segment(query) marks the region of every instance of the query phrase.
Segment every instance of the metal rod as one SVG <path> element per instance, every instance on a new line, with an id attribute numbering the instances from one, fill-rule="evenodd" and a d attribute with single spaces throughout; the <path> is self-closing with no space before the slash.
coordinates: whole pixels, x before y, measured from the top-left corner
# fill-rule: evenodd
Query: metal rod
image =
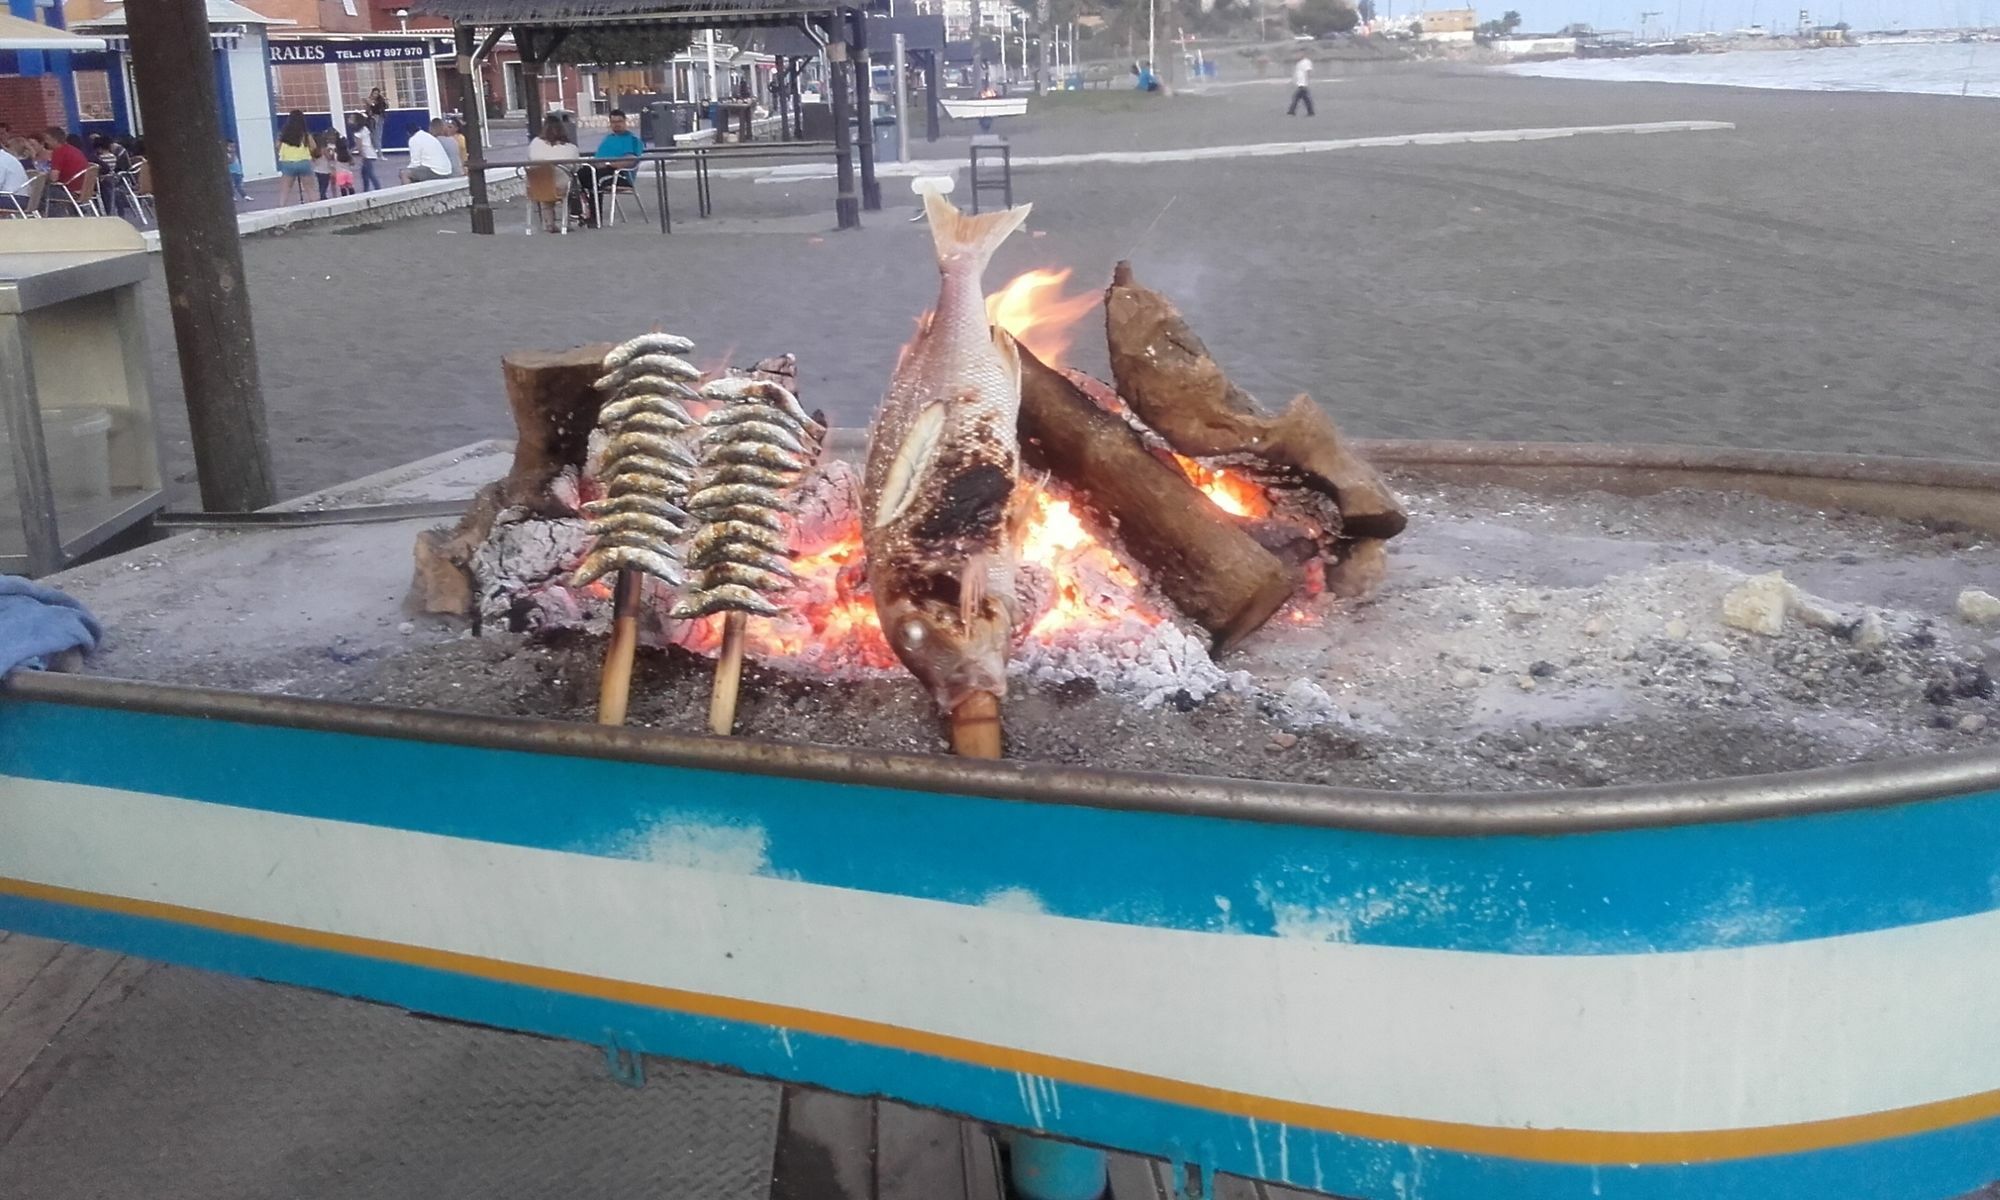
<path id="1" fill-rule="evenodd" d="M 893 49 L 894 95 L 897 137 L 898 163 L 909 161 L 908 126 L 906 36 L 897 32 L 893 37 Z"/>

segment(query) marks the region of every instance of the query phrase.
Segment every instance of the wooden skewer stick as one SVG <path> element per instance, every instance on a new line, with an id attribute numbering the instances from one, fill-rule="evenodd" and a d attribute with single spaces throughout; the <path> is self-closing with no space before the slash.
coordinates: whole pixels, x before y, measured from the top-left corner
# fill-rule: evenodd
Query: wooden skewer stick
<path id="1" fill-rule="evenodd" d="M 1002 728 L 998 697 L 993 692 L 973 692 L 952 710 L 949 721 L 953 753 L 966 757 L 997 759 L 1002 757 Z"/>
<path id="2" fill-rule="evenodd" d="M 601 675 L 598 723 L 608 725 L 623 725 L 626 720 L 637 641 L 637 625 L 642 574 L 636 570 L 622 567 L 616 577 L 612 631 Z"/>
<path id="3" fill-rule="evenodd" d="M 728 736 L 733 732 L 742 672 L 747 614 L 736 610 L 725 614 L 721 646 L 717 660 L 710 706 L 710 728 L 717 736 Z"/>

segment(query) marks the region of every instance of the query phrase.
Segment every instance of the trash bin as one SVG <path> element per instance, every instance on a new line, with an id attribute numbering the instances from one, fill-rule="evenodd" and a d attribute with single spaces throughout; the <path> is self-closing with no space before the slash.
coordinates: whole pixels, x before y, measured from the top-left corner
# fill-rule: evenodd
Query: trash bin
<path id="1" fill-rule="evenodd" d="M 674 144 L 676 134 L 683 131 L 679 129 L 675 103 L 669 101 L 656 101 L 646 105 L 640 112 L 640 137 L 648 146 L 669 146 Z"/>
<path id="2" fill-rule="evenodd" d="M 164 504 L 146 365 L 148 358 L 138 292 L 150 273 L 150 258 L 136 229 L 119 217 L 0 222 L 0 334 L 19 339 L 20 350 L 0 374 L 0 574 L 40 575 L 63 568 L 110 538 L 151 517 Z M 21 445 L 10 445 L 13 430 L 32 430 Z"/>
<path id="3" fill-rule="evenodd" d="M 834 124 L 831 105 L 825 102 L 803 102 L 800 106 L 801 121 L 806 139 L 826 141 L 834 139 Z"/>

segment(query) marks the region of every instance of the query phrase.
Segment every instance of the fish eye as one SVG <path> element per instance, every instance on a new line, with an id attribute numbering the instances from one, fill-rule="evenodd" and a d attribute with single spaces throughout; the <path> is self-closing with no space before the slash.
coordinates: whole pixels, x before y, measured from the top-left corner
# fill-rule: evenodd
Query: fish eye
<path id="1" fill-rule="evenodd" d="M 926 632 L 921 622 L 914 619 L 907 619 L 899 626 L 899 639 L 906 649 L 914 649 L 920 646 L 925 640 Z"/>

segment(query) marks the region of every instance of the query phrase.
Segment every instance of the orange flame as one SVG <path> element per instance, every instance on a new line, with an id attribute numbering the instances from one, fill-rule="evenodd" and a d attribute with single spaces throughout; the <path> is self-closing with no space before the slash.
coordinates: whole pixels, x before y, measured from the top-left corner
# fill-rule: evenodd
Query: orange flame
<path id="1" fill-rule="evenodd" d="M 988 321 L 1005 329 L 1047 365 L 1058 366 L 1074 340 L 1074 325 L 1101 303 L 1101 296 L 1090 292 L 1065 297 L 1061 291 L 1073 272 L 1069 269 L 1052 270 L 1036 268 L 1021 274 L 987 297 Z"/>
<path id="2" fill-rule="evenodd" d="M 1192 459 L 1175 453 L 1174 458 L 1190 481 L 1224 511 L 1235 516 L 1261 520 L 1271 514 L 1271 503 L 1263 488 L 1243 475 L 1224 469 L 1211 467 Z"/>

